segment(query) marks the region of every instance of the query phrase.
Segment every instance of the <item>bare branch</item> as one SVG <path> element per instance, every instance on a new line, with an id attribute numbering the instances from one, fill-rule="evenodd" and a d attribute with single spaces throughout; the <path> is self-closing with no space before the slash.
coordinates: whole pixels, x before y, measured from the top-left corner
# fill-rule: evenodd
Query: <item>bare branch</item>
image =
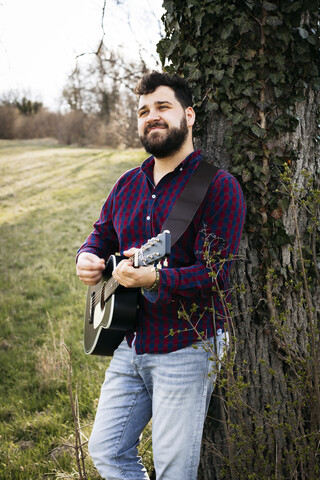
<path id="1" fill-rule="evenodd" d="M 106 0 L 104 0 L 102 10 L 101 20 L 101 24 L 102 36 L 97 49 L 96 51 L 88 52 L 84 52 L 76 56 L 76 60 L 81 57 L 87 55 L 99 55 L 100 52 L 104 45 L 105 31 L 104 26 L 104 22 L 106 6 Z"/>

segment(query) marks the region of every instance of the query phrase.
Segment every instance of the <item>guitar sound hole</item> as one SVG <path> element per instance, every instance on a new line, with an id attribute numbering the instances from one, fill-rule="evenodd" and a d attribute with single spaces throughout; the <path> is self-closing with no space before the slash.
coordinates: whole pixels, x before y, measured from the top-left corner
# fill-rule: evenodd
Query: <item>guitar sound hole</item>
<path id="1" fill-rule="evenodd" d="M 91 294 L 90 312 L 89 324 L 93 324 L 94 317 L 95 301 L 95 292 L 94 290 Z"/>
<path id="2" fill-rule="evenodd" d="M 105 283 L 103 283 L 101 294 L 100 302 L 101 310 L 105 309 L 104 308 L 105 302 L 104 298 L 105 294 Z"/>

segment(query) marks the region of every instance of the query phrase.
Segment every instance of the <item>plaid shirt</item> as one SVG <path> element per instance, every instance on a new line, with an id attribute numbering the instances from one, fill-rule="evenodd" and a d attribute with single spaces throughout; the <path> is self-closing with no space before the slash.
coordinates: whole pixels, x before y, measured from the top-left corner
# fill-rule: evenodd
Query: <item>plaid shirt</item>
<path id="1" fill-rule="evenodd" d="M 182 309 L 186 312 L 197 331 L 209 337 L 214 336 L 214 328 L 221 329 L 226 322 L 223 306 L 219 295 L 213 291 L 213 277 L 203 257 L 204 241 L 205 237 L 211 240 L 212 251 L 216 252 L 216 263 L 212 262 L 221 291 L 228 291 L 228 279 L 232 262 L 231 256 L 237 254 L 245 216 L 245 206 L 241 188 L 236 179 L 225 171 L 219 169 L 209 188 L 206 196 L 188 228 L 172 248 L 167 267 L 160 270 L 160 284 L 158 293 L 146 295 L 139 294 L 139 306 L 137 319 L 135 348 L 138 354 L 149 353 L 167 353 L 187 346 L 198 340 L 198 335 L 184 315 L 181 315 Z M 104 258 L 116 252 L 122 252 L 132 247 L 139 247 L 158 234 L 164 222 L 202 157 L 200 151 L 194 151 L 172 172 L 163 177 L 157 185 L 153 185 L 153 170 L 154 160 L 152 156 L 145 160 L 142 165 L 127 172 L 119 178 L 109 195 L 101 211 L 100 217 L 94 225 L 94 229 L 78 252 L 90 252 Z M 135 334 L 131 331 L 126 337 L 130 347 Z"/>

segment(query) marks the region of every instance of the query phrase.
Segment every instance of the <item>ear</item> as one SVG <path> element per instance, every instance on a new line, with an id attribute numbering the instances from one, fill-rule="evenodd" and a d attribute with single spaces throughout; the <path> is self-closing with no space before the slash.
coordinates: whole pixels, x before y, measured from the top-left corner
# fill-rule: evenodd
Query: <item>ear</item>
<path id="1" fill-rule="evenodd" d="M 195 113 L 192 107 L 188 106 L 186 110 L 186 115 L 187 125 L 188 127 L 192 127 L 194 125 L 195 121 Z"/>

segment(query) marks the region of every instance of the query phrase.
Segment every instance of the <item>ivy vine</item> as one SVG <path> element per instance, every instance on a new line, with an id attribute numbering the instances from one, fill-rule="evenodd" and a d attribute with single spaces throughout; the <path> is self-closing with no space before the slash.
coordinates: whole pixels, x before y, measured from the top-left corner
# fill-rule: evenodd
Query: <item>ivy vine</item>
<path id="1" fill-rule="evenodd" d="M 222 0 L 164 0 L 163 5 L 166 11 L 163 17 L 166 35 L 158 44 L 158 50 L 162 63 L 167 71 L 180 74 L 188 79 L 193 91 L 199 126 L 204 125 L 212 112 L 223 113 L 228 120 L 230 128 L 225 135 L 225 143 L 232 157 L 232 173 L 241 179 L 248 205 L 247 223 L 253 244 L 258 250 L 267 245 L 268 253 L 265 264 L 278 256 L 278 247 L 290 243 L 282 221 L 283 213 L 288 209 L 289 199 L 278 193 L 279 175 L 284 164 L 294 165 L 298 154 L 287 145 L 280 147 L 277 141 L 281 135 L 295 130 L 299 122 L 296 112 L 296 103 L 305 99 L 306 89 L 320 90 L 319 41 L 319 0 L 228 1 Z"/>

